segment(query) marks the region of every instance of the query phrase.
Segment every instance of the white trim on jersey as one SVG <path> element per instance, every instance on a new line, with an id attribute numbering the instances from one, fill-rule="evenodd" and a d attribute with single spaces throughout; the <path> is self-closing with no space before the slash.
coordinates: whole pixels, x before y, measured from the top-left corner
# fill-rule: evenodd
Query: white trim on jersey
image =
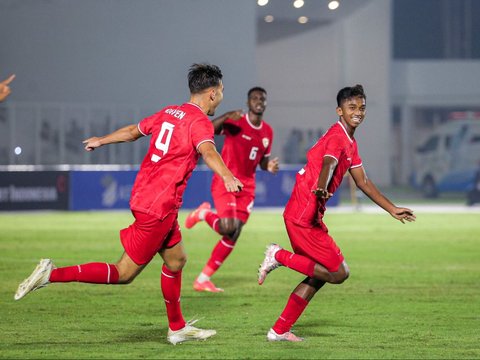
<path id="1" fill-rule="evenodd" d="M 325 154 L 324 157 L 328 157 L 326 156 L 334 158 L 337 162 L 338 164 L 338 159 L 334 156 L 330 154 Z"/>
<path id="2" fill-rule="evenodd" d="M 202 141 L 197 145 L 196 149 L 198 153 L 198 150 L 199 146 L 205 142 L 210 142 L 214 144 L 215 145 L 214 141 L 210 139 L 207 139 Z"/>
<path id="3" fill-rule="evenodd" d="M 137 126 L 138 129 L 143 136 L 147 136 L 147 134 L 143 133 L 143 132 L 140 128 L 140 123 L 138 123 Z"/>
<path id="4" fill-rule="evenodd" d="M 246 118 L 247 122 L 253 129 L 260 130 L 263 126 L 263 121 L 262 119 L 259 126 L 257 126 L 253 125 L 249 119 L 248 113 L 246 113 Z"/>
<path id="5" fill-rule="evenodd" d="M 353 143 L 353 139 L 351 138 L 347 132 L 347 131 L 341 122 L 341 121 L 336 122 L 341 126 L 349 140 Z"/>

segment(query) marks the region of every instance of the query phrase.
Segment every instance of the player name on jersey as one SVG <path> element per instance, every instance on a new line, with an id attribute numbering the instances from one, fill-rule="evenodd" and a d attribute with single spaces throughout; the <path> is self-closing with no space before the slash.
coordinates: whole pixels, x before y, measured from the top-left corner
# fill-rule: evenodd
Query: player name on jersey
<path id="1" fill-rule="evenodd" d="M 173 109 L 169 108 L 165 110 L 165 114 L 166 113 L 175 117 L 179 119 L 183 119 L 183 118 L 186 114 L 185 112 L 177 109 Z"/>

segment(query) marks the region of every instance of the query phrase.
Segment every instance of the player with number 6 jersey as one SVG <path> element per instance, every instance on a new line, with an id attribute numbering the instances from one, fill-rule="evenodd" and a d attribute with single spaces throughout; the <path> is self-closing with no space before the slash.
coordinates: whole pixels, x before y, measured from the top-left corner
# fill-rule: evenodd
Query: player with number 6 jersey
<path id="1" fill-rule="evenodd" d="M 222 179 L 217 174 L 213 176 L 211 189 L 217 213 L 213 212 L 209 203 L 205 202 L 189 215 L 186 220 L 185 228 L 190 228 L 200 221 L 205 220 L 210 227 L 222 236 L 214 248 L 209 260 L 194 283 L 194 289 L 198 291 L 220 292 L 224 290 L 216 287 L 211 280 L 211 276 L 217 271 L 233 250 L 242 228 L 247 221 L 253 206 L 255 195 L 255 178 L 257 166 L 274 174 L 279 170 L 278 158 L 270 159 L 273 137 L 273 130 L 269 124 L 263 120 L 263 114 L 266 108 L 267 95 L 266 90 L 260 87 L 255 87 L 249 90 L 247 97 L 248 112 L 242 115 L 242 110 L 231 111 L 213 120 L 213 124 L 216 134 L 224 135 L 225 139 L 222 151 L 222 157 L 227 166 L 244 185 L 243 192 L 234 194 L 226 192 L 222 185 Z"/>
<path id="2" fill-rule="evenodd" d="M 163 258 L 160 281 L 168 319 L 168 330 L 167 341 L 174 345 L 188 340 L 203 340 L 216 334 L 215 330 L 204 330 L 193 326 L 194 321 L 186 322 L 183 317 L 180 305 L 182 270 L 186 262 L 186 257 L 177 218 L 183 195 L 188 180 L 201 155 L 205 162 L 221 178 L 226 192 L 240 191 L 243 185 L 225 165 L 215 147 L 213 139 L 214 129 L 206 115 L 214 115 L 215 110 L 223 98 L 222 72 L 217 66 L 208 64 L 193 64 L 188 74 L 188 82 L 190 90 L 190 102 L 180 105 L 168 106 L 156 114 L 146 118 L 138 124 L 132 124 L 101 137 L 92 137 L 84 140 L 85 150 L 90 151 L 108 144 L 134 141 L 144 136 L 151 135 L 149 149 L 140 167 L 132 192 L 130 205 L 135 221 L 127 228 L 120 231 L 120 238 L 125 251 L 118 262 L 113 264 L 99 262 L 56 268 L 50 259 L 43 259 L 31 275 L 20 284 L 14 297 L 16 301 L 33 291 L 46 286 L 50 283 L 77 282 L 101 284 L 130 284 L 157 253 Z"/>

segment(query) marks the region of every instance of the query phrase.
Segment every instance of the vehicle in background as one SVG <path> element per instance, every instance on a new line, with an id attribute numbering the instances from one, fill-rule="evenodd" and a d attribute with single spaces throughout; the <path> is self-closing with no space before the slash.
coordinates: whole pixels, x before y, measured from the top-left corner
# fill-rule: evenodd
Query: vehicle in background
<path id="1" fill-rule="evenodd" d="M 425 197 L 432 198 L 436 197 L 442 192 L 454 191 L 467 192 L 473 190 L 477 172 L 480 166 L 480 112 L 457 112 L 452 114 L 453 119 L 433 130 L 432 134 L 416 150 L 414 164 L 413 182 L 415 187 L 420 188 Z"/>

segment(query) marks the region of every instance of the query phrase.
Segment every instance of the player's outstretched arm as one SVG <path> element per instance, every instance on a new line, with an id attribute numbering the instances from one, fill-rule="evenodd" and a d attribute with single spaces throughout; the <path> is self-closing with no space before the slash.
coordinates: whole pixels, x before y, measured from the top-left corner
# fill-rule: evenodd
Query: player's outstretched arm
<path id="1" fill-rule="evenodd" d="M 273 174 L 276 174 L 279 170 L 279 158 L 277 157 L 270 159 L 270 157 L 263 157 L 260 163 L 260 168 Z"/>
<path id="2" fill-rule="evenodd" d="M 92 151 L 101 146 L 110 144 L 114 143 L 127 142 L 133 142 L 144 135 L 139 131 L 137 124 L 132 124 L 119 129 L 109 134 L 102 137 L 92 137 L 85 140 L 83 142 L 86 151 Z"/>
<path id="3" fill-rule="evenodd" d="M 239 180 L 235 178 L 231 172 L 226 166 L 223 161 L 220 155 L 217 151 L 214 144 L 210 142 L 203 142 L 198 148 L 199 153 L 201 154 L 204 160 L 208 167 L 218 175 L 221 176 L 224 181 L 225 186 L 228 192 L 237 192 L 242 190 L 243 184 Z"/>
<path id="4" fill-rule="evenodd" d="M 403 223 L 406 221 L 410 222 L 415 221 L 416 217 L 411 209 L 396 206 L 384 195 L 380 192 L 373 182 L 368 178 L 362 165 L 350 170 L 351 175 L 355 182 L 356 186 L 362 190 L 369 198 L 386 211 L 393 217 Z"/>
<path id="5" fill-rule="evenodd" d="M 6 99 L 11 92 L 9 85 L 15 78 L 15 74 L 13 74 L 6 79 L 0 82 L 0 102 Z"/>
<path id="6" fill-rule="evenodd" d="M 235 110 L 227 112 L 224 114 L 212 120 L 212 123 L 214 127 L 215 133 L 216 135 L 220 134 L 220 133 L 223 128 L 223 123 L 228 119 L 239 120 L 242 116 L 242 111 L 240 108 L 239 110 Z"/>

